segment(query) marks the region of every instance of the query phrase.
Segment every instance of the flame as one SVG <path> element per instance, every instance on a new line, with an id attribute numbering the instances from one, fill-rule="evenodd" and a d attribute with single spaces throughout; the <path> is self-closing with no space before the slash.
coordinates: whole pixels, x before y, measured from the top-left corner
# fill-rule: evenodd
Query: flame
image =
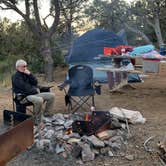
<path id="1" fill-rule="evenodd" d="M 84 119 L 84 121 L 89 121 L 90 119 L 90 115 L 89 114 L 85 114 Z"/>
<path id="2" fill-rule="evenodd" d="M 70 128 L 66 130 L 65 133 L 67 135 L 69 135 L 73 133 L 72 129 Z"/>

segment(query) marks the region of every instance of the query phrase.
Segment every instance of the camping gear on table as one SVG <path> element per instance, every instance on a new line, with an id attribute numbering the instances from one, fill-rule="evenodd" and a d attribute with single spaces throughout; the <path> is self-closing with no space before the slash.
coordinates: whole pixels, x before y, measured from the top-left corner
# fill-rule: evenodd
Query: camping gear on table
<path id="1" fill-rule="evenodd" d="M 137 56 L 142 54 L 145 53 L 149 52 L 154 50 L 156 48 L 152 45 L 143 45 L 145 46 L 141 46 L 133 48 L 133 51 L 129 53 L 131 56 Z"/>
<path id="2" fill-rule="evenodd" d="M 160 54 L 162 55 L 166 55 L 166 44 L 162 44 L 160 47 Z"/>

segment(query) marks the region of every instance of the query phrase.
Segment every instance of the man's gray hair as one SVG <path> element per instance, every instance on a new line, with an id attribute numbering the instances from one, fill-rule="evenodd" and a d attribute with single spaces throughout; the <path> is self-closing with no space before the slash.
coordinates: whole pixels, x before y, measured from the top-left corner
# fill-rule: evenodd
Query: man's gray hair
<path id="1" fill-rule="evenodd" d="M 16 68 L 19 66 L 27 65 L 27 62 L 25 60 L 21 59 L 20 59 L 16 61 Z"/>

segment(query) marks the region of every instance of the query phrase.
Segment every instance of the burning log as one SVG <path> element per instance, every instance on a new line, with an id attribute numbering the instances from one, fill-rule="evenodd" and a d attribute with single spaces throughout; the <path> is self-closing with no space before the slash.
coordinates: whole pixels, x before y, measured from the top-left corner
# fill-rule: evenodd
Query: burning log
<path id="1" fill-rule="evenodd" d="M 69 135 L 73 133 L 72 129 L 70 128 L 66 130 L 65 133 L 67 135 Z"/>
<path id="2" fill-rule="evenodd" d="M 84 120 L 80 120 L 73 122 L 72 126 L 73 132 L 76 132 L 80 134 L 81 135 L 85 135 L 89 136 L 95 134 L 96 134 L 105 130 L 109 128 L 110 128 L 110 127 L 112 120 L 112 116 L 109 112 L 105 111 L 93 111 L 91 115 L 86 114 L 84 118 Z"/>

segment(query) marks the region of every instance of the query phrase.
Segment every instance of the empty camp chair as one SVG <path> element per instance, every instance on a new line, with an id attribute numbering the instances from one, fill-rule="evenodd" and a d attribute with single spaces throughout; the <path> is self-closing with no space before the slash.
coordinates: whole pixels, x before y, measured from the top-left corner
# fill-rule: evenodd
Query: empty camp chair
<path id="1" fill-rule="evenodd" d="M 82 65 L 78 65 L 71 67 L 68 72 L 68 80 L 64 82 L 65 83 L 58 86 L 60 90 L 64 89 L 65 95 L 65 102 L 68 107 L 69 112 L 71 109 L 72 113 L 75 113 L 78 109 L 82 109 L 81 108 L 85 110 L 90 109 L 92 106 L 95 107 L 94 94 L 95 96 L 95 90 L 93 78 L 93 71 L 89 66 Z M 68 92 L 64 87 L 67 85 L 69 85 L 69 87 Z"/>

